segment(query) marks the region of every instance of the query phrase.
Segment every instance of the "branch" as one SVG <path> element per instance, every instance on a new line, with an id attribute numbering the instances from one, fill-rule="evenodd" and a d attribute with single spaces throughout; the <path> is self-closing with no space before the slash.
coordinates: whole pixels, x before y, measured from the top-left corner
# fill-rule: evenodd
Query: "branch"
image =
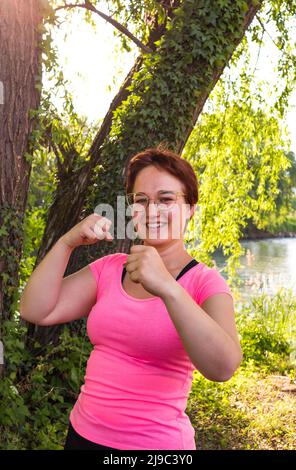
<path id="1" fill-rule="evenodd" d="M 258 15 L 256 13 L 256 18 L 258 21 L 262 29 L 268 36 L 275 46 L 280 50 L 283 55 L 285 55 L 291 59 L 292 57 L 289 53 L 279 47 L 279 46 L 275 41 L 268 31 L 267 30 L 264 24 Z"/>
<path id="2" fill-rule="evenodd" d="M 58 174 L 60 180 L 61 182 L 63 180 L 63 176 L 66 176 L 67 174 L 65 166 L 61 159 L 59 154 L 59 150 L 55 143 L 52 140 L 50 144 L 50 145 L 54 153 L 56 158 Z"/>
<path id="3" fill-rule="evenodd" d="M 268 36 L 276 47 L 280 50 L 279 46 L 277 44 L 270 34 L 269 33 L 266 28 L 264 24 L 260 18 L 258 14 L 256 14 L 256 18 L 258 21 L 262 29 Z"/>
<path id="4" fill-rule="evenodd" d="M 260 42 L 257 56 L 256 61 L 254 68 L 253 74 L 255 73 L 259 60 L 260 55 L 262 47 L 264 34 L 265 34 L 265 30 L 263 28 L 262 30 L 262 34 Z"/>
<path id="5" fill-rule="evenodd" d="M 140 48 L 146 53 L 153 53 L 152 49 L 146 46 L 131 33 L 127 28 L 111 17 L 102 12 L 98 10 L 87 0 L 85 0 L 85 3 L 81 4 L 68 4 L 66 3 L 62 6 L 58 7 L 53 11 L 57 11 L 63 9 L 72 9 L 77 7 L 87 9 L 85 10 L 91 11 L 97 14 L 111 24 L 117 29 L 121 32 L 127 36 Z"/>

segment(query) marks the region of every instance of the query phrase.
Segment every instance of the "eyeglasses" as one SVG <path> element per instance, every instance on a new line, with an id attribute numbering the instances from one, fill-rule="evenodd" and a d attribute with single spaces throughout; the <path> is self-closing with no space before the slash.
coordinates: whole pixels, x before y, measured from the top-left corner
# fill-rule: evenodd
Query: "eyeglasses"
<path id="1" fill-rule="evenodd" d="M 164 191 L 160 193 L 154 201 L 158 209 L 162 211 L 169 210 L 176 204 L 177 200 L 180 196 L 187 196 L 183 192 L 173 191 Z M 146 194 L 142 193 L 129 193 L 126 195 L 127 205 L 132 206 L 137 205 L 136 210 L 146 210 L 150 201 L 153 201 Z"/>

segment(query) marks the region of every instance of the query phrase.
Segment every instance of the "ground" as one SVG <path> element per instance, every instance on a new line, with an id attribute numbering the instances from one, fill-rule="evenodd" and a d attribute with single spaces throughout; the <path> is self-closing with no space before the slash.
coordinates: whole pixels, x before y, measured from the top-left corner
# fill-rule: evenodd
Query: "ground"
<path id="1" fill-rule="evenodd" d="M 267 375 L 263 372 L 251 368 L 238 371 L 228 382 L 218 383 L 208 381 L 196 371 L 191 394 L 188 403 L 187 412 L 196 431 L 196 443 L 197 449 L 240 449 L 289 450 L 296 449 L 296 385 L 293 378 L 285 375 Z"/>

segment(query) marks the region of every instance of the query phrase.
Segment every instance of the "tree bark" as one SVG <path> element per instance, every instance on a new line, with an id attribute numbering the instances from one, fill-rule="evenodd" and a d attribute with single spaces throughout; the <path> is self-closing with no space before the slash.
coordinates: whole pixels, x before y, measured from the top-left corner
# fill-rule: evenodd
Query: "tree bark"
<path id="1" fill-rule="evenodd" d="M 25 157 L 31 150 L 30 140 L 35 126 L 35 121 L 30 114 L 30 110 L 37 110 L 40 100 L 40 88 L 36 89 L 36 84 L 41 82 L 41 52 L 39 47 L 41 36 L 39 27 L 42 21 L 42 16 L 39 6 L 40 0 L 1 0 L 0 7 L 0 153 L 0 232 L 1 236 L 0 247 L 0 318 L 1 334 L 4 320 L 12 318 L 13 313 L 11 308 L 14 293 L 18 283 L 18 269 L 21 256 L 22 240 L 23 236 L 21 228 L 26 204 L 31 165 L 30 159 Z"/>
<path id="2" fill-rule="evenodd" d="M 59 237 L 79 221 L 79 217 L 91 213 L 99 202 L 109 203 L 115 210 L 115 221 L 117 216 L 116 209 L 116 197 L 123 194 L 123 186 L 126 166 L 131 156 L 141 149 L 157 145 L 161 142 L 167 142 L 169 147 L 176 151 L 181 151 L 202 109 L 207 98 L 251 22 L 260 5 L 254 6 L 250 0 L 247 11 L 241 11 L 237 2 L 218 7 L 216 23 L 206 22 L 199 12 L 209 7 L 209 2 L 199 0 L 182 2 L 181 9 L 186 21 L 180 22 L 181 15 L 175 23 L 172 19 L 172 28 L 164 31 L 162 46 L 153 54 L 144 59 L 137 70 L 136 78 L 134 73 L 129 90 L 129 95 L 117 108 L 117 117 L 113 113 L 114 109 L 110 109 L 107 120 L 101 128 L 106 130 L 98 135 L 91 149 L 91 158 L 88 165 L 64 188 L 64 192 L 54 204 L 59 204 L 59 212 L 50 211 L 48 225 L 38 258 L 37 264 Z M 101 243 L 87 247 L 79 247 L 72 254 L 66 274 L 74 272 L 93 260 L 111 252 L 128 251 L 130 246 L 130 239 L 117 239 L 115 230 L 115 238 L 113 243 Z M 57 339 L 58 327 L 30 327 L 29 338 L 36 338 L 45 345 L 51 337 Z M 209 34 L 214 38 L 213 52 L 207 55 L 201 48 L 201 40 Z M 219 30 L 223 32 L 224 44 L 219 37 Z M 62 230 L 60 224 L 62 211 L 64 210 Z M 150 61 L 151 69 L 147 66 L 146 61 Z M 96 187 L 91 183 L 97 183 Z"/>

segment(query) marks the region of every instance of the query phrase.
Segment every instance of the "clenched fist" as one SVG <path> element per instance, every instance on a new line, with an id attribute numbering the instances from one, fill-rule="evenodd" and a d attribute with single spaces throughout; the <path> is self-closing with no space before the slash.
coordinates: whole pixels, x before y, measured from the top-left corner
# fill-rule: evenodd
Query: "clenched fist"
<path id="1" fill-rule="evenodd" d="M 113 238 L 109 231 L 112 223 L 109 219 L 94 213 L 88 216 L 77 224 L 71 229 L 62 236 L 61 238 L 69 247 L 73 249 L 81 245 L 91 245 L 95 243 L 99 240 L 113 241 Z"/>

